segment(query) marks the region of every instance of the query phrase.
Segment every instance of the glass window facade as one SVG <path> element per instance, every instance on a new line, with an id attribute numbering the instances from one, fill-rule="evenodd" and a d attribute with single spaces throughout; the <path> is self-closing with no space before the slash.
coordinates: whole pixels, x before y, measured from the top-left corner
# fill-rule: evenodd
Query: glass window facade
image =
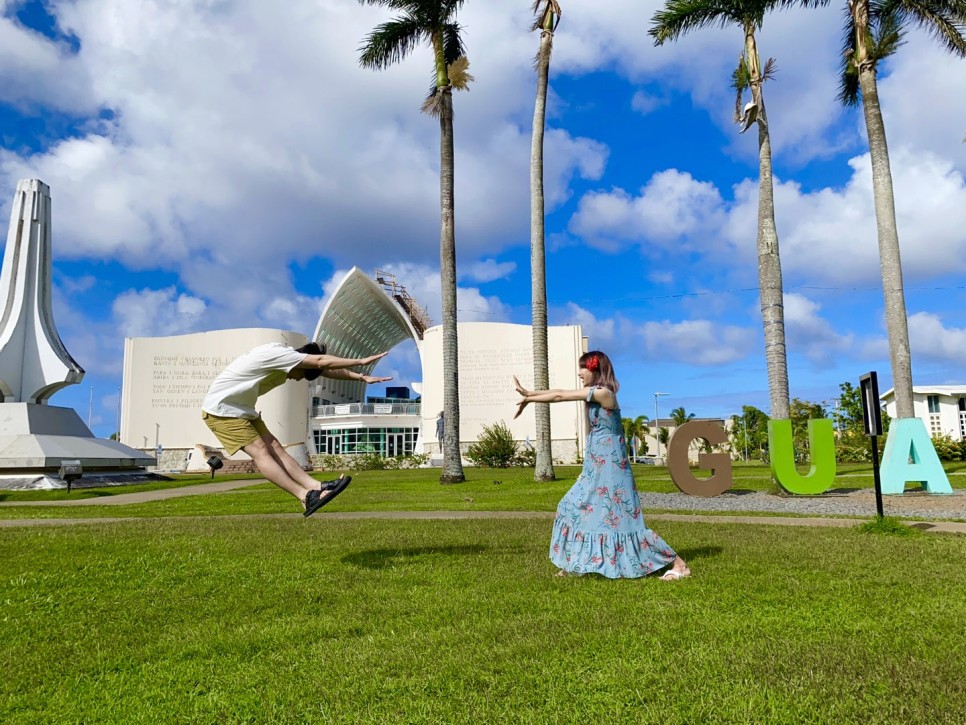
<path id="1" fill-rule="evenodd" d="M 395 457 L 413 454 L 418 433 L 418 427 L 390 427 L 386 428 L 357 428 L 313 430 L 315 454 L 354 455 L 374 454 L 386 457 Z"/>
<path id="2" fill-rule="evenodd" d="M 928 413 L 939 413 L 939 395 L 927 395 Z"/>

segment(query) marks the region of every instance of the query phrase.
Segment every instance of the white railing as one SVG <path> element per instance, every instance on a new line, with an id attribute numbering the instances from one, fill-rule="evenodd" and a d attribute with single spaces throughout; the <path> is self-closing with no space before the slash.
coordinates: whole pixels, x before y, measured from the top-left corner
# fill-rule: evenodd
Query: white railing
<path id="1" fill-rule="evenodd" d="M 337 417 L 367 415 L 420 415 L 421 409 L 421 403 L 383 403 L 367 404 L 354 403 L 350 404 L 344 404 L 313 406 L 312 411 L 312 417 Z"/>

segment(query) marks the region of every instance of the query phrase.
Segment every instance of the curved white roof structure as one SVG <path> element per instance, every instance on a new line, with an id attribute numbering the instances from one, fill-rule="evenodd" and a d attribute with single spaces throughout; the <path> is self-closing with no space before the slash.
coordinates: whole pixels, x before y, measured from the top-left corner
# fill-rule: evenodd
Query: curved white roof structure
<path id="1" fill-rule="evenodd" d="M 313 339 L 326 347 L 327 353 L 343 357 L 358 358 L 389 350 L 407 339 L 414 340 L 422 357 L 421 330 L 416 328 L 410 315 L 398 301 L 389 296 L 377 282 L 370 278 L 357 267 L 353 267 L 338 286 L 321 314 Z M 345 400 L 364 401 L 366 384 L 358 381 L 327 380 L 327 385 L 340 393 Z M 364 374 L 370 374 L 374 364 L 361 369 Z"/>

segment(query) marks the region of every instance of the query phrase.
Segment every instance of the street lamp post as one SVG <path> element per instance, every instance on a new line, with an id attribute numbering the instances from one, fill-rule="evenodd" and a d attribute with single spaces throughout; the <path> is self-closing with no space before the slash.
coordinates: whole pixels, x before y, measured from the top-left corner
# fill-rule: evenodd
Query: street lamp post
<path id="1" fill-rule="evenodd" d="M 670 393 L 658 392 L 654 392 L 655 404 L 655 435 L 657 450 L 657 458 L 660 458 L 660 436 L 659 427 L 658 404 L 658 398 L 661 396 L 666 396 Z"/>

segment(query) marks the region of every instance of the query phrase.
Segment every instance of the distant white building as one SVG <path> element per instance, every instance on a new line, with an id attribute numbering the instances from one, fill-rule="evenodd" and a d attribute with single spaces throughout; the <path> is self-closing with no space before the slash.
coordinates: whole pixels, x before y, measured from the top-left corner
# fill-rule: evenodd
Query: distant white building
<path id="1" fill-rule="evenodd" d="M 954 385 L 950 386 L 913 386 L 913 402 L 915 416 L 923 420 L 930 436 L 947 435 L 954 440 L 966 440 L 966 385 Z M 884 402 L 887 413 L 892 417 L 897 415 L 894 388 L 881 395 L 880 399 Z"/>

